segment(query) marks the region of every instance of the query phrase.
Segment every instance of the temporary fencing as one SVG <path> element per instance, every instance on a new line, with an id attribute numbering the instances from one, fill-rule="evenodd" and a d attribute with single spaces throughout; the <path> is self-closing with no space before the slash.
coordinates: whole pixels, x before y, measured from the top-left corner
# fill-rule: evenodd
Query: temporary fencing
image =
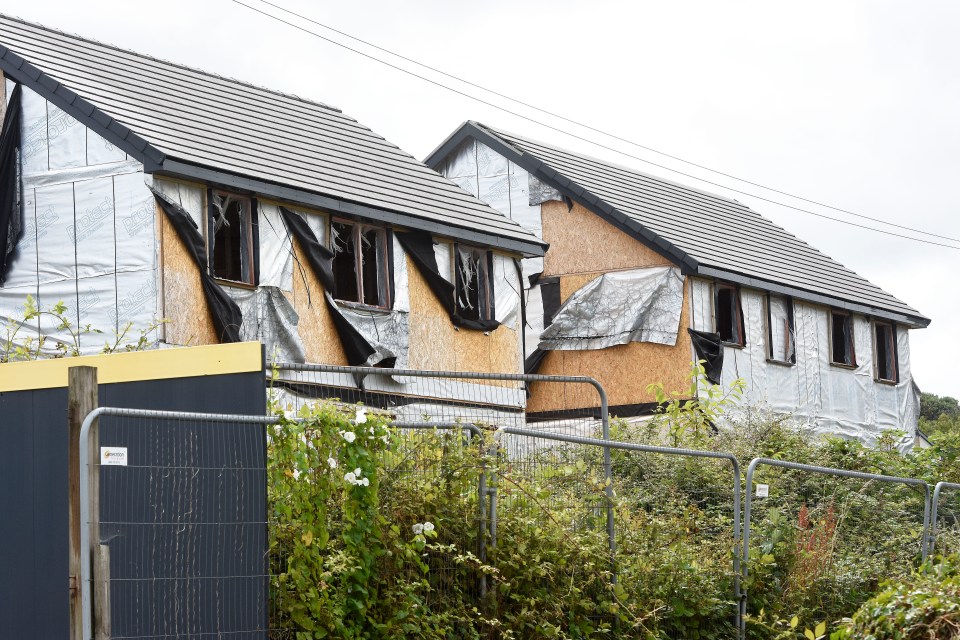
<path id="1" fill-rule="evenodd" d="M 550 611 L 528 611 L 509 598 L 514 582 L 549 590 L 577 586 L 583 605 L 556 617 L 575 634 L 607 629 L 626 638 L 652 631 L 666 638 L 695 637 L 704 625 L 746 638 L 748 620 L 769 600 L 790 601 L 820 620 L 835 616 L 841 589 L 844 605 L 872 593 L 881 579 L 907 574 L 928 554 L 954 551 L 960 532 L 953 504 L 959 484 L 939 483 L 934 490 L 920 480 L 759 458 L 750 463 L 744 485 L 736 457 L 726 452 L 657 446 L 658 430 L 609 422 L 604 392 L 591 378 L 384 370 L 373 368 L 282 365 L 271 375 L 272 393 L 290 410 L 318 399 L 347 413 L 378 412 L 396 432 L 380 460 L 379 509 L 387 525 L 407 531 L 428 513 L 444 522 L 427 564 L 424 606 L 463 599 L 492 619 L 509 611 L 515 620 L 529 614 L 531 625 Z M 84 638 L 163 638 L 168 637 L 293 638 L 297 629 L 277 584 L 293 539 L 279 535 L 267 501 L 268 449 L 278 418 L 101 408 L 88 415 L 80 432 L 82 573 L 84 612 Z M 529 384 L 588 385 L 597 389 L 597 411 L 589 416 L 580 408 L 546 422 L 530 420 L 523 412 L 523 385 Z M 721 581 L 698 591 L 687 588 L 705 576 Z M 869 541 L 860 532 L 861 523 L 872 521 Z M 701 599 L 705 592 L 725 594 L 711 602 Z M 700 599 L 684 601 L 686 590 Z M 790 576 L 777 567 L 791 565 Z"/>
<path id="2" fill-rule="evenodd" d="M 853 612 L 838 610 L 839 603 L 848 608 L 869 598 L 883 579 L 908 575 L 926 557 L 928 527 L 930 520 L 930 488 L 924 481 L 757 457 L 749 465 L 746 476 L 742 567 L 745 585 L 742 624 L 772 603 L 788 610 L 807 612 L 814 620 L 834 620 Z M 753 512 L 758 505 L 765 510 L 754 520 Z"/>
<path id="3" fill-rule="evenodd" d="M 267 638 L 269 596 L 265 426 L 276 420 L 270 417 L 98 408 L 86 416 L 80 433 L 81 584 L 83 604 L 83 638 L 118 638 L 225 637 L 241 639 Z"/>
<path id="4" fill-rule="evenodd" d="M 960 552 L 960 496 L 957 492 L 960 488 L 960 484 L 945 482 L 938 482 L 935 486 L 931 502 L 930 529 L 927 554 L 947 555 Z"/>
<path id="5" fill-rule="evenodd" d="M 714 624 L 735 634 L 739 621 L 740 468 L 735 457 L 728 453 L 667 447 L 506 427 L 497 431 L 498 450 L 502 453 L 494 483 L 496 490 L 491 516 L 495 553 L 532 543 L 543 521 L 552 520 L 568 532 L 569 539 L 562 541 L 571 555 L 582 554 L 582 563 L 571 559 L 565 580 L 575 580 L 585 585 L 594 582 L 595 598 L 609 597 L 617 605 L 621 594 L 630 593 L 632 602 L 644 602 L 649 609 L 639 611 L 617 609 L 618 616 L 594 616 L 593 624 L 629 628 L 633 634 L 655 629 L 657 637 L 686 638 L 697 631 L 684 622 L 683 606 L 699 607 L 698 620 L 710 617 L 706 610 L 715 606 Z M 675 571 L 684 564 L 675 557 L 681 547 L 697 554 L 701 567 L 712 561 L 725 564 L 726 596 L 720 603 L 665 601 L 656 591 L 672 581 L 679 587 L 684 575 L 652 575 L 660 567 Z M 696 477 L 714 473 L 726 474 L 729 491 L 720 497 L 697 489 Z M 613 529 L 605 530 L 603 514 L 608 503 L 616 513 Z M 602 472 L 604 452 L 611 452 L 612 471 L 609 482 Z M 673 482 L 684 476 L 694 481 L 680 485 L 662 483 L 667 477 Z M 601 541 L 605 542 L 606 563 L 597 563 Z M 657 614 L 658 610 L 672 611 L 676 616 Z M 676 544 L 678 537 L 688 544 Z"/>

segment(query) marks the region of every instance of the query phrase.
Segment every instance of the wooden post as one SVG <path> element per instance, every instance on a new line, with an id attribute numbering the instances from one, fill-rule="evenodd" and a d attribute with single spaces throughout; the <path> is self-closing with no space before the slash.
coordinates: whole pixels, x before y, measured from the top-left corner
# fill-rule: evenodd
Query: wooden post
<path id="1" fill-rule="evenodd" d="M 68 399 L 67 414 L 68 426 L 69 562 L 70 640 L 82 640 L 82 609 L 80 582 L 81 554 L 86 552 L 80 548 L 80 473 L 88 470 L 80 470 L 79 453 L 79 435 L 84 418 L 98 406 L 97 379 L 97 368 L 84 366 L 68 368 Z M 96 446 L 97 442 L 96 433 L 91 433 L 91 452 Z M 100 459 L 98 454 L 90 456 L 91 466 Z M 91 486 L 91 495 L 98 495 L 99 490 L 94 494 Z"/>
<path id="2" fill-rule="evenodd" d="M 99 544 L 95 547 L 97 551 L 94 566 L 94 580 L 93 597 L 94 611 L 93 616 L 95 640 L 110 640 L 111 636 L 110 583 L 110 549 L 108 545 Z"/>

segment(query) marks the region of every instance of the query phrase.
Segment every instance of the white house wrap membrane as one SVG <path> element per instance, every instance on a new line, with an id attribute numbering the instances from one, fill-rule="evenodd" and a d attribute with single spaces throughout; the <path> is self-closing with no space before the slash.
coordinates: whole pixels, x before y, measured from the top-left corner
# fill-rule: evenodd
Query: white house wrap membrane
<path id="1" fill-rule="evenodd" d="M 145 185 L 141 165 L 29 89 L 22 88 L 23 111 L 21 156 L 23 188 L 23 231 L 11 260 L 8 278 L 0 293 L 0 321 L 22 318 L 24 300 L 31 294 L 45 311 L 62 301 L 75 331 L 80 331 L 79 346 L 82 353 L 97 353 L 131 322 L 122 344 L 134 343 L 159 318 L 157 289 L 158 273 L 153 196 Z M 72 345 L 75 339 L 50 316 L 43 316 L 26 324 L 17 336 L 47 337 L 44 352 L 53 353 L 56 341 Z M 155 343 L 157 334 L 150 330 L 147 342 Z M 84 331 L 88 327 L 103 334 Z"/>
<path id="2" fill-rule="evenodd" d="M 796 423 L 818 434 L 840 436 L 872 444 L 883 431 L 898 430 L 906 432 L 900 443 L 901 448 L 908 448 L 914 440 L 914 433 L 904 425 L 916 425 L 919 408 L 919 398 L 911 375 L 909 345 L 906 331 L 899 331 L 897 340 L 899 380 L 896 384 L 875 381 L 872 326 L 869 318 L 854 315 L 854 347 L 857 365 L 853 368 L 831 364 L 829 324 L 830 316 L 827 308 L 794 300 L 793 336 L 796 364 L 773 361 L 768 358 L 768 334 L 765 293 L 750 289 L 740 289 L 740 296 L 747 341 L 743 348 L 724 346 L 722 385 L 727 388 L 738 378 L 746 381 L 745 406 L 764 407 L 778 414 L 791 416 Z M 695 329 L 714 331 L 712 283 L 694 277 L 691 300 Z M 781 325 L 785 308 L 775 303 L 771 308 L 774 327 Z M 782 354 L 783 335 L 774 330 L 774 347 Z"/>

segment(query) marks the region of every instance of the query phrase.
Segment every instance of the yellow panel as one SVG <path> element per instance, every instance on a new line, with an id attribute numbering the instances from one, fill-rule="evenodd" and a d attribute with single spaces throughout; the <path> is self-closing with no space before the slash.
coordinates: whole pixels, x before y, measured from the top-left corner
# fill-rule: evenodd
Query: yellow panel
<path id="1" fill-rule="evenodd" d="M 144 351 L 0 364 L 0 392 L 65 387 L 68 382 L 68 368 L 78 366 L 90 366 L 98 368 L 98 383 L 102 384 L 262 371 L 263 367 L 260 342 L 240 343 Z"/>

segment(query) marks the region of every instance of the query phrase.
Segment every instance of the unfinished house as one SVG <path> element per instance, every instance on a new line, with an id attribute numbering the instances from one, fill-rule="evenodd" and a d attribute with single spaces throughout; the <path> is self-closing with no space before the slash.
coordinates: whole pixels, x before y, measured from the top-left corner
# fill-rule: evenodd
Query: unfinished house
<path id="1" fill-rule="evenodd" d="M 0 165 L 0 321 L 20 318 L 28 294 L 47 310 L 62 300 L 71 329 L 49 314 L 30 320 L 13 337 L 12 343 L 43 337 L 43 351 L 55 352 L 58 344 L 77 346 L 82 353 L 95 353 L 121 333 L 120 346 L 143 339 L 149 347 L 261 340 L 269 358 L 290 362 L 515 373 L 522 370 L 520 259 L 542 255 L 545 247 L 537 235 L 478 200 L 336 108 L 141 55 L 4 16 L 0 21 L 0 69 L 4 73 L 5 110 Z"/>
<path id="2" fill-rule="evenodd" d="M 708 378 L 727 386 L 738 377 L 747 383 L 745 403 L 789 415 L 819 432 L 872 441 L 882 430 L 904 430 L 904 445 L 913 440 L 917 425 L 918 395 L 910 370 L 909 331 L 930 324 L 921 313 L 736 201 L 497 130 L 473 121 L 457 129 L 425 162 L 549 244 L 545 257 L 533 256 L 522 261 L 525 313 L 524 347 L 528 372 L 595 376 L 606 388 L 614 414 L 639 416 L 653 408 L 650 383 L 663 383 L 668 391 L 686 389 L 692 360 L 705 360 Z M 557 397 L 534 390 L 527 411 L 548 414 L 556 409 Z"/>

